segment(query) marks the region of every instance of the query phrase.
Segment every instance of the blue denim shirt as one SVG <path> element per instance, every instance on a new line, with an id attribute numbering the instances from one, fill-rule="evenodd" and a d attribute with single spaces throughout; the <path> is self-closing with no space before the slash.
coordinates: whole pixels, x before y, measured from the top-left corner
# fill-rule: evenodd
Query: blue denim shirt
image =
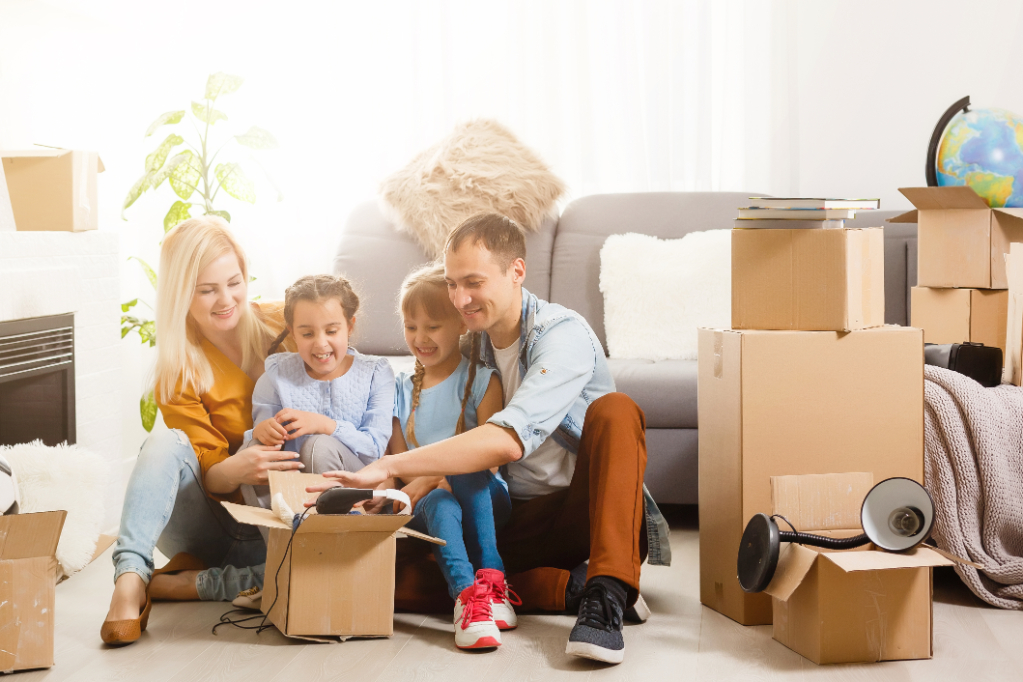
<path id="1" fill-rule="evenodd" d="M 549 437 L 572 453 L 577 453 L 587 408 L 595 400 L 616 389 L 601 343 L 585 319 L 577 313 L 562 306 L 541 300 L 523 288 L 519 361 L 522 381 L 510 403 L 488 421 L 513 430 L 522 442 L 525 458 Z M 653 565 L 670 565 L 671 555 L 667 524 L 644 484 L 644 498 L 648 537 L 648 562 Z M 481 341 L 481 360 L 487 367 L 497 369 L 493 344 L 488 334 L 483 331 Z"/>

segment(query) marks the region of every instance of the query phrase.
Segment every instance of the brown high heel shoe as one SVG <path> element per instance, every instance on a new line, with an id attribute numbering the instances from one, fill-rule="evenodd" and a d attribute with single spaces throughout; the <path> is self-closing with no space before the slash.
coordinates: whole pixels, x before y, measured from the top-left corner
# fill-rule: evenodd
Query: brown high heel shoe
<path id="1" fill-rule="evenodd" d="M 152 602 L 147 584 L 146 589 L 146 602 L 138 619 L 132 619 L 113 621 L 104 621 L 101 627 L 101 638 L 107 645 L 122 646 L 135 642 L 147 628 Z M 207 567 L 197 558 L 187 553 L 178 553 L 163 567 L 153 571 L 152 577 L 163 574 L 171 574 L 186 570 L 202 570 Z"/>

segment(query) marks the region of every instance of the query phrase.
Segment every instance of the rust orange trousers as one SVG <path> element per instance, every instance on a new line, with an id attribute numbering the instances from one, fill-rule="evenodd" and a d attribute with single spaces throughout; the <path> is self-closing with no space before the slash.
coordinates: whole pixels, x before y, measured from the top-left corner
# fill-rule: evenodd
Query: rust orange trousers
<path id="1" fill-rule="evenodd" d="M 565 591 L 571 569 L 589 559 L 588 578 L 600 575 L 618 578 L 628 586 L 630 605 L 638 593 L 641 565 L 647 551 L 642 484 L 646 467 L 645 416 L 636 403 L 623 393 L 610 393 L 594 401 L 587 410 L 573 478 L 568 489 L 527 500 L 514 500 L 510 520 L 498 534 L 498 546 L 511 587 L 522 599 L 521 611 L 563 611 Z M 404 540 L 398 543 L 395 594 L 395 608 L 424 613 L 445 613 L 454 607 L 442 575 L 426 542 Z"/>

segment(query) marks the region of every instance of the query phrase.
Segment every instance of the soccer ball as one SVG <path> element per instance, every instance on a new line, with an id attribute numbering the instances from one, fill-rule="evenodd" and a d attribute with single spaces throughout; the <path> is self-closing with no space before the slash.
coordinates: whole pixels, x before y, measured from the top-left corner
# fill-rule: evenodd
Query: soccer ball
<path id="1" fill-rule="evenodd" d="M 6 515 L 17 514 L 19 509 L 19 493 L 17 480 L 7 460 L 0 454 L 0 515 Z"/>

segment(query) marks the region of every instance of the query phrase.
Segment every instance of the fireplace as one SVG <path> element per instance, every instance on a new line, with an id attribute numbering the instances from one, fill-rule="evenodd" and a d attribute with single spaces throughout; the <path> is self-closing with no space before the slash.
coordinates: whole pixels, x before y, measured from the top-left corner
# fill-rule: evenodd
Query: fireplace
<path id="1" fill-rule="evenodd" d="M 40 439 L 47 445 L 76 443 L 75 377 L 74 350 L 74 314 L 0 322 L 0 445 L 12 445 Z"/>

